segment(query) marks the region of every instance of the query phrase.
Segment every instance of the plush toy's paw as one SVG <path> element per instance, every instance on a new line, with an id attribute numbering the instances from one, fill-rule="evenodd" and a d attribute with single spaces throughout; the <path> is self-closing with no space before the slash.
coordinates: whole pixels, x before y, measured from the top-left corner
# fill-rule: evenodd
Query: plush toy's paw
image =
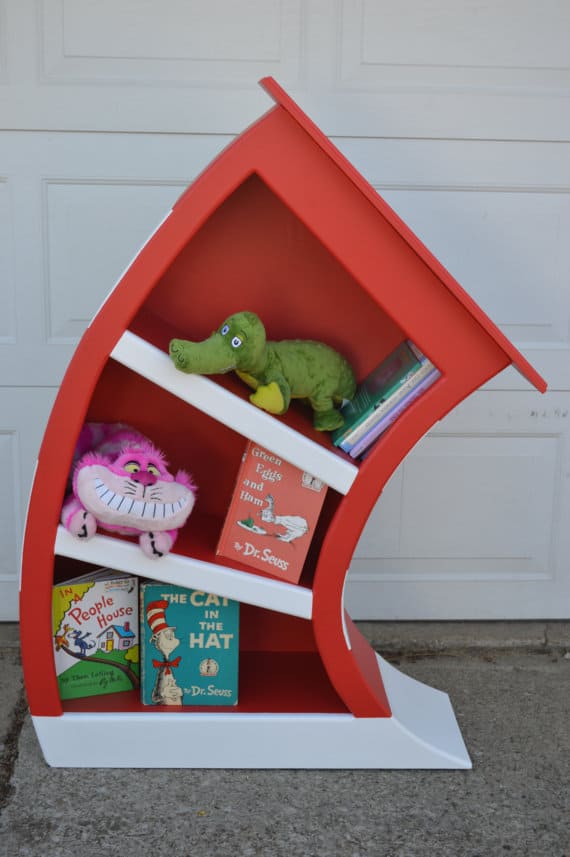
<path id="1" fill-rule="evenodd" d="M 272 414 L 282 414 L 286 411 L 285 401 L 278 383 L 274 381 L 267 385 L 259 386 L 254 394 L 250 394 L 250 401 L 258 407 Z"/>
<path id="2" fill-rule="evenodd" d="M 332 431 L 344 425 L 344 419 L 342 415 L 339 411 L 333 409 L 325 412 L 315 412 L 314 415 L 313 424 L 315 429 L 321 431 Z"/>
<path id="3" fill-rule="evenodd" d="M 96 533 L 97 525 L 95 518 L 91 513 L 83 509 L 76 511 L 69 520 L 67 526 L 70 533 L 76 537 L 87 540 L 91 538 Z"/>
<path id="4" fill-rule="evenodd" d="M 139 544 L 144 554 L 151 559 L 159 559 L 170 551 L 173 543 L 172 537 L 166 532 L 144 532 L 139 538 Z"/>

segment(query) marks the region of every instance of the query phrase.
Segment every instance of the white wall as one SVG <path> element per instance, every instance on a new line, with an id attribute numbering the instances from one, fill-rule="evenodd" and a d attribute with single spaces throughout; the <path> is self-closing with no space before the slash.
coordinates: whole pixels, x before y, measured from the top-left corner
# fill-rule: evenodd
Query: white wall
<path id="1" fill-rule="evenodd" d="M 177 196 L 227 142 L 273 104 L 256 84 L 258 79 L 271 73 L 375 186 L 547 379 L 551 390 L 542 398 L 510 369 L 458 409 L 422 441 L 391 480 L 367 527 L 352 565 L 347 601 L 354 615 L 367 618 L 568 617 L 570 589 L 568 428 L 570 407 L 570 117 L 569 18 L 565 3 L 504 0 L 244 0 L 138 0 L 0 0 L 0 464 L 4 478 L 0 492 L 0 616 L 15 618 L 20 541 L 28 489 L 45 420 L 76 341 L 125 266 Z"/>

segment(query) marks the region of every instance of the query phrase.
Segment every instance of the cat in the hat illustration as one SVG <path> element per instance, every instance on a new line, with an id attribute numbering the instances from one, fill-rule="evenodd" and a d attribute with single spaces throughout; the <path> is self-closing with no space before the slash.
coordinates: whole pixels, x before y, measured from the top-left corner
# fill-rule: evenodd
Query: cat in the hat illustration
<path id="1" fill-rule="evenodd" d="M 156 679 L 151 695 L 152 703 L 157 704 L 175 706 L 182 705 L 183 690 L 177 684 L 174 671 L 181 661 L 180 656 L 172 660 L 169 655 L 180 645 L 180 641 L 176 636 L 174 627 L 169 625 L 166 618 L 166 610 L 169 601 L 163 600 L 149 602 L 146 608 L 146 620 L 152 632 L 151 642 L 162 656 L 162 660 L 153 660 L 153 665 L 157 671 Z"/>

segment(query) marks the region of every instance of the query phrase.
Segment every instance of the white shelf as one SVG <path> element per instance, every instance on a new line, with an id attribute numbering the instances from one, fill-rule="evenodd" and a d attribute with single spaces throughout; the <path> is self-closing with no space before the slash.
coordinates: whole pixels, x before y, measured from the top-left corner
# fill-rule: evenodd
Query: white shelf
<path id="1" fill-rule="evenodd" d="M 208 592 L 224 597 L 306 619 L 310 619 L 312 615 L 312 592 L 306 588 L 188 557 L 173 552 L 157 560 L 149 559 L 141 550 L 136 542 L 130 542 L 99 534 L 86 542 L 71 535 L 63 526 L 58 526 L 54 549 L 55 554 L 101 566 L 106 566 L 142 577 Z"/>
<path id="2" fill-rule="evenodd" d="M 378 656 L 378 663 L 393 715 L 385 718 L 356 718 L 349 714 L 269 714 L 177 712 L 159 713 L 154 711 L 131 713 L 65 713 L 59 717 L 32 717 L 47 764 L 58 767 L 161 768 L 276 768 L 335 769 L 347 768 L 428 769 L 469 769 L 471 765 L 448 695 L 404 675 Z"/>
<path id="3" fill-rule="evenodd" d="M 210 379 L 202 376 L 183 373 L 175 367 L 167 354 L 128 330 L 122 336 L 110 355 L 113 359 L 212 417 L 276 454 L 297 467 L 319 478 L 327 485 L 343 494 L 348 492 L 358 473 L 358 468 L 334 452 L 325 448 L 301 435 L 279 420 L 225 389 Z"/>

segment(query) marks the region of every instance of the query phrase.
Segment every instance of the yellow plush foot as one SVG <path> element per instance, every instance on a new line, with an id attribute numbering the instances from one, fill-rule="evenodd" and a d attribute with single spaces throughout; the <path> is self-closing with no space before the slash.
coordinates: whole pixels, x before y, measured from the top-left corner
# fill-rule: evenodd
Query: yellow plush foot
<path id="1" fill-rule="evenodd" d="M 270 384 L 258 387 L 255 393 L 250 396 L 250 401 L 258 407 L 272 414 L 280 414 L 284 412 L 285 408 L 285 402 L 279 386 L 276 382 L 271 382 Z"/>

